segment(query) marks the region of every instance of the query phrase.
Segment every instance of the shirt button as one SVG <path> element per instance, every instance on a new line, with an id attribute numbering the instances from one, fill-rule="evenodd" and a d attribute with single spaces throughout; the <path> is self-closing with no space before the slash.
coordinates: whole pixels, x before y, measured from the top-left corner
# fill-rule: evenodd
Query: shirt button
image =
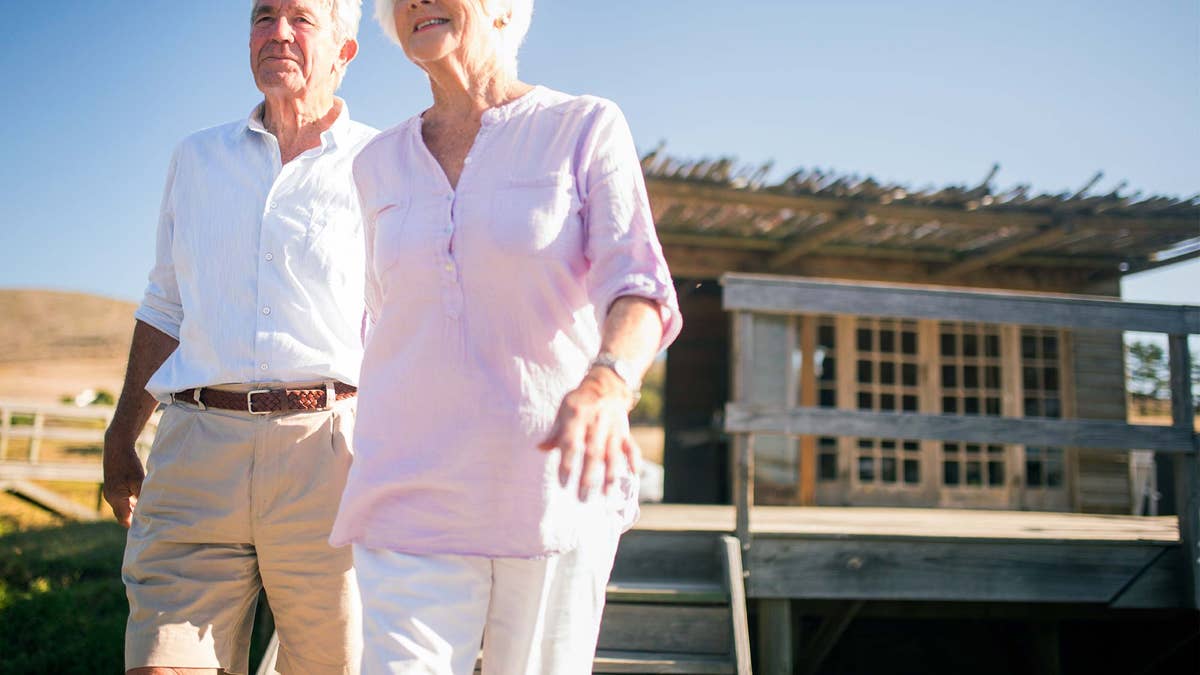
<path id="1" fill-rule="evenodd" d="M 270 209 L 276 209 L 278 205 L 276 201 L 275 203 L 274 201 L 269 204 Z"/>
<path id="2" fill-rule="evenodd" d="M 270 315 L 272 311 L 270 307 L 263 307 L 262 310 L 262 314 L 265 315 Z"/>
<path id="3" fill-rule="evenodd" d="M 265 254 L 265 260 L 269 262 L 273 260 L 274 258 L 273 254 L 269 252 Z"/>
<path id="4" fill-rule="evenodd" d="M 267 363 L 264 362 L 260 364 L 260 370 L 266 371 L 269 367 Z"/>
<path id="5" fill-rule="evenodd" d="M 447 202 L 451 202 L 453 199 L 453 195 L 446 195 L 445 199 Z"/>
<path id="6" fill-rule="evenodd" d="M 455 268 L 453 264 L 446 264 L 444 267 L 445 271 L 449 272 L 453 272 Z"/>
<path id="7" fill-rule="evenodd" d="M 472 162 L 472 158 L 471 157 L 467 157 L 464 161 L 464 164 L 469 164 Z"/>

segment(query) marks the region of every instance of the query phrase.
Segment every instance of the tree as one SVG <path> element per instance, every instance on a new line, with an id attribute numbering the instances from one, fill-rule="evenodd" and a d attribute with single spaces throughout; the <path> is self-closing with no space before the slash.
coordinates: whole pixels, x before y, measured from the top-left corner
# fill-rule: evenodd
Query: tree
<path id="1" fill-rule="evenodd" d="M 1161 345 L 1151 342 L 1134 341 L 1128 345 L 1126 357 L 1128 387 L 1131 395 L 1144 401 L 1164 398 L 1164 394 L 1169 393 L 1169 370 L 1164 350 Z"/>

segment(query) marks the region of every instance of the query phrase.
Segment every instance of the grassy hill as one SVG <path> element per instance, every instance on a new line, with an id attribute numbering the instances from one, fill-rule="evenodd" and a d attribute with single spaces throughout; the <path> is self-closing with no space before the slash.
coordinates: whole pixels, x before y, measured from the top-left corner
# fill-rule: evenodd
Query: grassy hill
<path id="1" fill-rule="evenodd" d="M 104 389 L 116 394 L 119 390 L 133 328 L 134 303 L 82 293 L 53 291 L 0 289 L 0 399 L 54 404 L 63 395 L 74 394 L 84 389 Z"/>

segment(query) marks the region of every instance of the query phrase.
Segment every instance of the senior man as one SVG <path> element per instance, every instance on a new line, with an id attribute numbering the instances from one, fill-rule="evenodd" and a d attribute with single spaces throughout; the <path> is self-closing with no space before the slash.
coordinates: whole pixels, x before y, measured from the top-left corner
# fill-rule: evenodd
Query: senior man
<path id="1" fill-rule="evenodd" d="M 363 301 L 363 244 L 358 202 L 350 171 L 352 159 L 376 131 L 349 119 L 347 107 L 334 93 L 355 54 L 361 0 L 257 0 L 251 7 L 250 65 L 263 100 L 244 120 L 198 132 L 180 143 L 171 161 L 159 222 L 156 260 L 137 319 L 123 393 L 104 443 L 104 495 L 119 522 L 130 528 L 122 572 L 130 604 L 125 647 L 126 669 L 140 675 L 185 671 L 247 673 L 250 629 L 260 589 L 266 589 L 280 640 L 278 670 L 284 673 L 356 673 L 360 656 L 359 605 L 350 551 L 326 544 L 350 462 Z M 145 472 L 133 446 L 157 402 L 167 404 Z"/>

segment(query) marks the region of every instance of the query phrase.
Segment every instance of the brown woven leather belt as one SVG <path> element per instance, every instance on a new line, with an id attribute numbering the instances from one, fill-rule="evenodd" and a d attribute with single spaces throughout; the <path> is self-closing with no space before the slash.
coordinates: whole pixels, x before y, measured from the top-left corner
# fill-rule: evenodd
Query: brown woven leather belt
<path id="1" fill-rule="evenodd" d="M 253 414 L 266 414 L 285 411 L 317 411 L 329 409 L 332 402 L 356 396 L 356 387 L 338 382 L 326 384 L 323 388 L 293 389 L 257 389 L 245 392 L 236 392 L 205 388 L 190 389 L 174 393 L 173 397 L 175 401 L 195 404 L 202 409 L 210 407 L 219 409 L 243 411 Z"/>

